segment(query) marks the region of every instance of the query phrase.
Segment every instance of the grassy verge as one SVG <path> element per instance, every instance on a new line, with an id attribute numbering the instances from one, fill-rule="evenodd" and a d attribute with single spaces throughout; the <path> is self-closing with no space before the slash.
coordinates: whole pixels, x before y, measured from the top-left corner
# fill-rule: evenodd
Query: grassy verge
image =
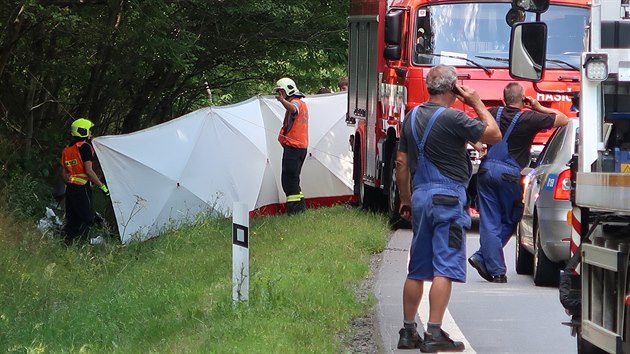
<path id="1" fill-rule="evenodd" d="M 294 352 L 337 353 L 343 349 L 336 334 L 348 330 L 351 319 L 366 313 L 371 304 L 358 302 L 352 288 L 368 275 L 369 255 L 380 252 L 385 246 L 388 233 L 386 221 L 383 217 L 339 206 L 312 210 L 294 217 L 282 216 L 252 219 L 250 226 L 250 302 L 236 306 L 231 302 L 231 220 L 204 220 L 195 225 L 171 231 L 155 240 L 123 247 L 112 241 L 106 245 L 65 247 L 59 242 L 42 240 L 36 232 L 18 239 L 0 233 L 0 352 L 56 353 L 65 352 L 101 353 L 147 353 L 151 352 L 210 353 L 290 353 Z M 7 221 L 0 217 L 0 230 Z"/>

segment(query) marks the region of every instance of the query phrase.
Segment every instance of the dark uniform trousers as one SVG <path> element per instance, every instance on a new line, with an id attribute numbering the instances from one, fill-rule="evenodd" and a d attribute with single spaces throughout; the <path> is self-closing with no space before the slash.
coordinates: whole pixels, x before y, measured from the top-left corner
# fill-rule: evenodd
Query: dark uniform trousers
<path id="1" fill-rule="evenodd" d="M 303 148 L 297 148 L 289 146 L 283 146 L 284 150 L 283 152 L 281 181 L 283 190 L 287 197 L 287 210 L 288 214 L 293 214 L 305 211 L 306 207 L 300 185 L 300 176 L 303 164 L 307 154 L 307 149 Z"/>

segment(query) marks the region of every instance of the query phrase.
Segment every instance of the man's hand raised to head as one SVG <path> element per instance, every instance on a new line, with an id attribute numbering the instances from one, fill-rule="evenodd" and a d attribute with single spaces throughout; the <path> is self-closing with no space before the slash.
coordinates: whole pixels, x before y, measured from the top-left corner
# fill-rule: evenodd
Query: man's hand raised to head
<path id="1" fill-rule="evenodd" d="M 467 105 L 475 109 L 478 107 L 485 107 L 480 97 L 476 91 L 472 88 L 468 86 L 464 85 L 456 85 L 455 86 L 458 92 L 457 97 L 458 99 Z"/>
<path id="2" fill-rule="evenodd" d="M 479 140 L 479 142 L 487 144 L 495 144 L 501 141 L 502 135 L 494 117 L 490 113 L 485 106 L 478 93 L 471 87 L 463 85 L 455 85 L 459 92 L 457 96 L 458 99 L 474 109 L 480 120 L 486 124 L 486 128 Z"/>

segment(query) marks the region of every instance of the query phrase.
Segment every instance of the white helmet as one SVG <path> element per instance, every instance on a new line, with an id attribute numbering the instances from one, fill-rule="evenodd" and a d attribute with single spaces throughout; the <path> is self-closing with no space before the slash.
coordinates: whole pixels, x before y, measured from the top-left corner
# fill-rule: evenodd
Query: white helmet
<path id="1" fill-rule="evenodd" d="M 299 91 L 296 86 L 294 81 L 292 79 L 285 77 L 277 81 L 275 90 L 283 89 L 287 95 L 288 96 L 292 96 L 299 93 Z"/>

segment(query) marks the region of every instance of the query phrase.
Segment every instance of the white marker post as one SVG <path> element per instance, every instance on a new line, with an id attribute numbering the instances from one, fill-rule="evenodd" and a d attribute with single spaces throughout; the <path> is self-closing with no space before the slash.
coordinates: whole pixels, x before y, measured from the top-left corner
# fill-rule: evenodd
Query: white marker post
<path id="1" fill-rule="evenodd" d="M 247 301 L 249 297 L 249 220 L 249 215 L 246 204 L 242 203 L 234 203 L 233 210 L 233 225 L 232 232 L 233 254 L 233 289 L 232 293 L 233 303 L 241 301 Z"/>

